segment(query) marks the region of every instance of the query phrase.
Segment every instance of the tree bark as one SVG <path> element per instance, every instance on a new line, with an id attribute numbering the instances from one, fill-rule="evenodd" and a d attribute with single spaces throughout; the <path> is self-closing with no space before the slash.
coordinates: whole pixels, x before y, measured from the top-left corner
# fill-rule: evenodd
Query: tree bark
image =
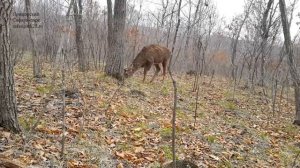
<path id="1" fill-rule="evenodd" d="M 12 10 L 13 0 L 7 0 L 3 1 L 0 1 L 0 98 L 0 126 L 5 128 L 16 133 L 20 132 L 20 129 L 17 118 L 17 111 L 15 91 L 14 84 L 14 80 L 13 76 L 14 72 L 12 52 L 10 41 L 10 19 Z"/>
<path id="2" fill-rule="evenodd" d="M 33 70 L 33 76 L 37 78 L 38 78 L 42 77 L 42 71 L 40 59 L 38 53 L 37 55 L 36 40 L 36 36 L 33 25 L 32 25 L 30 21 L 31 17 L 31 12 L 32 14 L 31 7 L 31 1 L 29 0 L 25 0 L 25 5 L 27 16 L 28 21 L 28 25 L 30 40 L 32 48 L 32 52 Z"/>
<path id="3" fill-rule="evenodd" d="M 114 15 L 112 15 L 112 5 L 111 0 L 107 0 L 108 14 L 108 34 L 107 38 L 108 42 L 108 49 L 109 51 L 106 62 L 105 69 L 106 74 L 107 74 L 118 79 L 119 80 L 123 80 L 124 64 L 124 56 L 123 58 L 124 50 L 124 33 L 126 17 L 126 0 L 115 0 L 114 11 Z"/>
<path id="4" fill-rule="evenodd" d="M 82 0 L 75 0 L 75 2 L 73 4 L 74 16 L 75 24 L 75 28 L 76 32 L 75 35 L 77 52 L 79 67 L 79 71 L 83 72 L 87 70 L 87 58 L 84 57 L 84 46 L 82 36 L 82 11 L 83 9 L 82 4 Z"/>
<path id="5" fill-rule="evenodd" d="M 289 24 L 288 24 L 286 12 L 286 7 L 285 0 L 279 0 L 279 4 L 280 8 L 281 16 L 283 30 L 285 42 L 284 41 L 286 51 L 288 58 L 289 69 L 291 76 L 293 80 L 294 89 L 295 95 L 295 101 L 296 113 L 294 123 L 295 124 L 300 126 L 300 87 L 299 89 L 300 83 L 300 77 L 298 71 L 297 73 L 297 68 L 294 60 L 294 56 L 291 39 L 290 32 Z"/>
<path id="6" fill-rule="evenodd" d="M 294 122 L 294 124 L 300 126 L 300 88 L 298 87 L 294 87 L 295 97 L 295 98 L 296 114 Z"/>

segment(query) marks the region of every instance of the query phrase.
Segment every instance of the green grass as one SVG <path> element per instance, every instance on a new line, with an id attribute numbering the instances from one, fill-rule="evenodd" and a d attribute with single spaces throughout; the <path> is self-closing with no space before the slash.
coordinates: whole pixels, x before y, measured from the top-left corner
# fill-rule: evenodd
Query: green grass
<path id="1" fill-rule="evenodd" d="M 267 133 L 263 132 L 259 134 L 259 135 L 261 139 L 266 140 L 269 138 Z"/>
<path id="2" fill-rule="evenodd" d="M 234 102 L 225 100 L 226 101 L 223 101 L 219 102 L 219 105 L 225 109 L 231 110 L 232 111 L 237 110 L 237 107 L 235 103 Z"/>
<path id="3" fill-rule="evenodd" d="M 26 131 L 29 131 L 32 127 L 37 121 L 37 120 L 36 118 L 32 116 L 29 116 L 25 115 L 27 116 L 22 116 L 18 118 L 20 126 Z"/>
<path id="4" fill-rule="evenodd" d="M 227 160 L 223 160 L 219 162 L 217 166 L 219 168 L 233 168 L 233 166 L 231 162 Z"/>
<path id="5" fill-rule="evenodd" d="M 165 158 L 169 160 L 173 159 L 172 158 L 172 150 L 170 146 L 162 146 L 161 149 L 164 153 L 165 154 Z"/>
<path id="6" fill-rule="evenodd" d="M 133 146 L 129 145 L 129 143 L 117 143 L 116 145 L 116 149 L 120 151 L 127 151 L 131 149 L 133 148 L 131 147 Z"/>
<path id="7" fill-rule="evenodd" d="M 98 105 L 100 109 L 101 108 L 106 108 L 108 104 L 106 104 L 108 103 L 104 101 L 100 101 Z"/>
<path id="8" fill-rule="evenodd" d="M 296 126 L 291 124 L 292 123 L 287 123 L 285 127 L 283 127 L 283 131 L 286 132 L 288 137 L 291 138 L 289 137 L 293 137 L 297 135 L 298 135 L 299 132 Z"/>
<path id="9" fill-rule="evenodd" d="M 178 108 L 177 107 L 176 113 L 177 117 L 181 119 L 187 118 L 187 114 L 182 110 Z"/>
<path id="10" fill-rule="evenodd" d="M 212 143 L 216 142 L 217 138 L 215 135 L 208 135 L 206 138 L 209 143 L 212 144 Z"/>
<path id="11" fill-rule="evenodd" d="M 165 96 L 169 95 L 171 91 L 170 90 L 167 86 L 163 86 L 161 90 L 161 94 L 164 96 Z"/>
<path id="12" fill-rule="evenodd" d="M 130 117 L 134 117 L 138 115 L 138 108 L 133 106 L 129 106 L 123 105 L 121 107 L 117 108 L 118 113 L 117 111 L 117 113 L 121 115 L 124 114 L 125 114 Z"/>
<path id="13" fill-rule="evenodd" d="M 169 128 L 164 128 L 160 130 L 160 134 L 163 139 L 170 139 L 172 136 L 172 128 L 171 127 Z"/>
<path id="14" fill-rule="evenodd" d="M 39 94 L 47 94 L 52 92 L 54 88 L 53 87 L 49 85 L 44 85 L 46 86 L 37 86 L 36 89 Z"/>
<path id="15" fill-rule="evenodd" d="M 140 127 L 143 131 L 144 130 L 148 128 L 148 125 L 144 122 L 140 122 L 136 125 L 139 129 Z"/>
<path id="16" fill-rule="evenodd" d="M 95 72 L 97 73 L 94 72 L 93 74 L 96 78 L 97 79 L 103 79 L 107 77 L 109 77 L 103 72 L 97 72 L 99 73 Z"/>
<path id="17" fill-rule="evenodd" d="M 286 152 L 282 151 L 279 153 L 280 162 L 283 164 L 284 167 L 288 167 L 288 165 L 289 165 L 294 161 L 292 160 L 294 159 L 290 158 L 290 154 Z"/>

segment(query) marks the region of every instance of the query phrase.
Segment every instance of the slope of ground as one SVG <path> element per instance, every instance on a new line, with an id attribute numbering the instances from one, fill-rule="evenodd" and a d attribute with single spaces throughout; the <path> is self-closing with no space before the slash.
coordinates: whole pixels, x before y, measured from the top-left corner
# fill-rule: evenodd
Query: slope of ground
<path id="1" fill-rule="evenodd" d="M 137 75 L 125 81 L 125 85 L 121 86 L 113 79 L 105 76 L 102 72 L 96 71 L 81 73 L 68 69 L 66 80 L 66 130 L 65 159 L 69 167 L 158 167 L 163 163 L 171 159 L 171 135 L 172 101 L 173 95 L 171 82 L 169 78 L 162 83 L 159 78 L 153 83 L 142 83 L 142 77 Z M 228 80 L 220 78 L 214 79 L 210 85 L 208 77 L 201 78 L 198 108 L 195 121 L 195 101 L 196 93 L 192 91 L 193 76 L 177 76 L 179 100 L 177 112 L 177 136 L 176 140 L 177 148 L 177 158 L 191 160 L 201 167 L 292 167 L 300 166 L 300 129 L 291 124 L 294 114 L 294 106 L 283 98 L 280 103 L 281 109 L 273 114 L 270 99 L 257 94 L 251 94 L 249 90 L 237 89 L 233 99 L 232 86 Z M 45 71 L 45 78 L 37 82 L 32 79 L 30 68 L 24 65 L 16 67 L 16 85 L 19 114 L 19 121 L 24 133 L 20 135 L 14 135 L 2 130 L 0 134 L 0 156 L 25 165 L 34 165 L 42 167 L 56 166 L 61 167 L 63 163 L 60 159 L 62 132 L 62 122 L 61 75 L 53 76 L 50 68 Z"/>

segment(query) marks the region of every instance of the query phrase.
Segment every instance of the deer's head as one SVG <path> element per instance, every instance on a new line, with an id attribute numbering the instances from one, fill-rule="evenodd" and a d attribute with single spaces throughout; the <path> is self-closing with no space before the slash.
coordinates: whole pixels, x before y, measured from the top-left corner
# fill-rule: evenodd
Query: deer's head
<path id="1" fill-rule="evenodd" d="M 131 77 L 134 73 L 135 71 L 133 66 L 132 65 L 129 67 L 124 69 L 124 77 L 127 78 Z"/>

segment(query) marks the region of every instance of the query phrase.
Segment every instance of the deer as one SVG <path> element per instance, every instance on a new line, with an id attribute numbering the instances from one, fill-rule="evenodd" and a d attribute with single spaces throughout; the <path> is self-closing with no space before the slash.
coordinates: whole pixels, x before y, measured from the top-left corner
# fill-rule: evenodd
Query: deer
<path id="1" fill-rule="evenodd" d="M 156 69 L 155 73 L 150 82 L 150 83 L 154 81 L 155 77 L 157 76 L 161 69 L 159 64 L 162 64 L 163 70 L 163 82 L 165 77 L 167 68 L 168 61 L 171 56 L 171 53 L 169 49 L 165 47 L 156 44 L 152 44 L 144 47 L 142 49 L 137 55 L 133 61 L 129 68 L 124 69 L 124 77 L 127 78 L 131 77 L 138 69 L 143 68 L 144 68 L 144 73 L 143 82 L 145 82 L 146 76 L 148 71 L 151 69 L 152 65 L 154 65 Z"/>

